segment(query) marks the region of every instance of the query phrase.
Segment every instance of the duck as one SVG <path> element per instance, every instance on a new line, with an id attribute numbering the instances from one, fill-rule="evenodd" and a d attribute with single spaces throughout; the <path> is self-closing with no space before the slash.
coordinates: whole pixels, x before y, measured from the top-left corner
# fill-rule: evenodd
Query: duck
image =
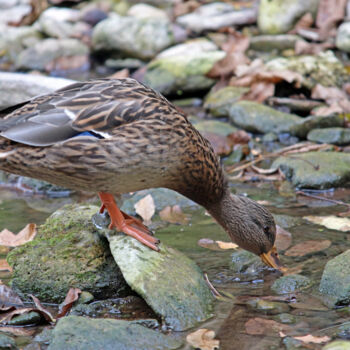
<path id="1" fill-rule="evenodd" d="M 51 93 L 41 95 L 14 107 L 0 121 L 0 169 L 7 172 L 39 179 L 70 189 L 97 193 L 102 203 L 100 212 L 108 211 L 110 219 L 109 229 L 115 229 L 133 237 L 151 249 L 159 251 L 159 241 L 141 221 L 120 210 L 113 195 L 151 188 L 163 187 L 176 191 L 202 206 L 228 234 L 234 243 L 246 250 L 258 255 L 265 264 L 278 270 L 283 269 L 275 244 L 276 227 L 272 214 L 263 206 L 244 196 L 232 194 L 222 166 L 210 143 L 193 126 L 182 111 L 153 89 L 131 78 L 119 79 L 100 79 L 74 83 Z"/>

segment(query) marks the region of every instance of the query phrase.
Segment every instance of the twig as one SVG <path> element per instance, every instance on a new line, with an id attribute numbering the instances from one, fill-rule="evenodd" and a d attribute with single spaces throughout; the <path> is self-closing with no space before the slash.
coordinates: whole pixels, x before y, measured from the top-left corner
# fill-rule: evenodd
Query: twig
<path id="1" fill-rule="evenodd" d="M 204 273 L 205 280 L 209 287 L 215 297 L 222 297 L 222 296 L 216 289 L 209 280 L 207 273 Z"/>
<path id="2" fill-rule="evenodd" d="M 350 208 L 350 204 L 346 203 L 342 201 L 332 199 L 315 195 L 309 194 L 305 192 L 301 191 L 297 191 L 296 193 L 297 195 L 301 195 L 312 198 L 320 200 L 326 201 L 337 204 L 346 206 Z"/>

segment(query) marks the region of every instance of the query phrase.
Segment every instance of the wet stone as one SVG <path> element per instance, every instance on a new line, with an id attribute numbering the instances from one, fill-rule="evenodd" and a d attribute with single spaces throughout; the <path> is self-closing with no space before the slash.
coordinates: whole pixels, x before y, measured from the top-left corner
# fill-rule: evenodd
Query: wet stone
<path id="1" fill-rule="evenodd" d="M 280 168 L 288 180 L 292 182 L 293 186 L 301 188 L 324 189 L 345 185 L 350 181 L 350 154 L 335 152 L 310 152 L 302 154 L 298 154 L 298 158 L 278 157 L 271 166 L 271 168 Z"/>
<path id="2" fill-rule="evenodd" d="M 141 349 L 146 350 L 152 350 L 156 349 L 160 350 L 175 349 L 180 347 L 181 343 L 172 337 L 150 329 L 131 321 L 107 319 L 92 319 L 75 316 L 70 316 L 60 319 L 53 331 L 53 338 L 48 348 L 50 350 L 74 350 L 78 349 L 91 350 L 99 349 L 110 350 L 137 350 Z"/>
<path id="3" fill-rule="evenodd" d="M 15 340 L 10 337 L 4 334 L 0 333 L 0 350 L 13 350 L 18 349 L 16 345 L 15 344 Z"/>
<path id="4" fill-rule="evenodd" d="M 103 239 L 99 237 L 97 230 L 93 224 L 91 219 L 94 214 L 98 212 L 99 208 L 92 205 L 67 205 L 53 213 L 46 221 L 44 225 L 39 226 L 37 235 L 34 240 L 11 251 L 8 256 L 8 262 L 13 267 L 12 286 L 21 296 L 32 294 L 36 296 L 42 301 L 62 302 L 70 287 L 76 287 L 90 292 L 97 298 L 123 296 L 130 291 L 108 248 L 108 243 Z"/>
<path id="5" fill-rule="evenodd" d="M 238 129 L 227 123 L 219 121 L 213 120 L 208 120 L 206 121 L 202 121 L 194 124 L 195 128 L 202 133 L 211 133 L 223 136 L 227 136 L 237 131 Z"/>
<path id="6" fill-rule="evenodd" d="M 334 335 L 341 338 L 346 340 L 350 340 L 350 324 L 346 323 L 342 325 L 341 325 L 336 328 L 335 333 Z"/>
<path id="7" fill-rule="evenodd" d="M 13 326 L 21 326 L 26 325 L 37 324 L 41 321 L 41 317 L 39 313 L 33 311 L 33 312 L 26 313 L 21 315 L 19 315 L 11 319 L 8 323 L 8 325 Z"/>
<path id="8" fill-rule="evenodd" d="M 282 313 L 277 315 L 272 318 L 279 323 L 288 324 L 292 324 L 296 323 L 296 319 L 293 315 L 286 313 Z"/>
<path id="9" fill-rule="evenodd" d="M 342 50 L 346 52 L 350 52 L 350 23 L 348 22 L 343 22 L 339 27 L 337 31 L 336 43 L 336 47 L 340 50 Z"/>
<path id="10" fill-rule="evenodd" d="M 285 34 L 287 35 L 263 35 L 253 36 L 250 40 L 250 49 L 261 51 L 266 51 L 268 52 L 272 50 L 276 50 L 281 51 L 289 49 L 294 49 L 297 41 L 304 41 L 302 38 L 296 35 L 291 35 Z"/>
<path id="11" fill-rule="evenodd" d="M 278 294 L 286 294 L 291 293 L 305 289 L 311 286 L 312 282 L 309 278 L 301 275 L 295 274 L 290 274 L 292 275 L 283 276 L 279 278 L 275 281 L 271 287 L 272 290 Z"/>
<path id="12" fill-rule="evenodd" d="M 167 326 L 176 331 L 182 331 L 193 327 L 212 316 L 212 306 L 213 298 L 200 270 L 195 263 L 183 254 L 176 250 L 161 243 L 159 252 L 154 251 L 145 246 L 130 236 L 116 234 L 106 229 L 104 232 L 110 243 L 110 248 L 116 262 L 120 268 L 125 279 L 131 288 L 141 296 L 154 311 L 157 314 L 162 318 Z M 176 288 L 174 288 L 174 281 L 176 281 Z"/>
<path id="13" fill-rule="evenodd" d="M 316 129 L 314 129 L 309 132 L 307 136 L 307 140 L 322 143 L 328 143 L 337 145 L 341 146 L 350 144 L 350 129 L 346 128 L 336 127 L 332 128 Z"/>
<path id="14" fill-rule="evenodd" d="M 231 255 L 231 262 L 230 267 L 235 273 L 239 273 L 256 274 L 265 269 L 265 265 L 264 264 L 259 257 L 252 253 L 244 250 L 238 250 Z"/>
<path id="15" fill-rule="evenodd" d="M 325 267 L 323 272 L 319 289 L 321 293 L 325 294 L 328 298 L 329 302 L 334 305 L 346 305 L 350 303 L 350 250 L 348 250 L 343 253 L 328 261 Z"/>
<path id="16" fill-rule="evenodd" d="M 274 315 L 284 313 L 289 311 L 289 307 L 287 304 L 283 303 L 276 302 L 260 299 L 254 299 L 247 302 L 248 307 L 256 311 L 269 315 Z"/>

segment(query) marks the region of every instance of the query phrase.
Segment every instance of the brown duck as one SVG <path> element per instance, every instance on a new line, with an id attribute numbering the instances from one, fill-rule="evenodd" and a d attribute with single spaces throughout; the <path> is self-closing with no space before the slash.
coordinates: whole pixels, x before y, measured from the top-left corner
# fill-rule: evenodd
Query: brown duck
<path id="1" fill-rule="evenodd" d="M 80 82 L 66 87 L 56 92 L 41 96 L 21 105 L 0 122 L 0 169 L 12 173 L 33 177 L 72 189 L 97 192 L 102 202 L 101 212 L 106 208 L 111 218 L 110 227 L 133 237 L 154 250 L 158 250 L 158 241 L 141 222 L 119 210 L 112 194 L 129 192 L 154 187 L 164 187 L 177 191 L 206 208 L 209 212 L 239 246 L 258 255 L 269 266 L 282 269 L 275 246 L 275 224 L 272 215 L 262 206 L 247 198 L 231 194 L 221 166 L 209 142 L 191 125 L 186 116 L 160 94 L 132 79 L 109 80 L 102 79 L 86 82 Z"/>

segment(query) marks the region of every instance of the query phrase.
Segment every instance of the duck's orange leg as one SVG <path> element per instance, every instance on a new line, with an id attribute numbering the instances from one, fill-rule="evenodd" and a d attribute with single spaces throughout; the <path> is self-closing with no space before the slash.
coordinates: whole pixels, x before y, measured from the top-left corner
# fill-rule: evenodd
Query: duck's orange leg
<path id="1" fill-rule="evenodd" d="M 160 251 L 157 245 L 159 242 L 159 240 L 148 233 L 150 233 L 149 229 L 145 226 L 138 220 L 122 212 L 118 207 L 112 194 L 103 192 L 99 192 L 99 196 L 102 203 L 102 205 L 100 210 L 101 214 L 106 208 L 108 212 L 111 220 L 109 227 L 111 230 L 114 226 L 118 231 L 121 231 L 128 235 L 133 237 L 145 245 L 156 251 Z"/>

